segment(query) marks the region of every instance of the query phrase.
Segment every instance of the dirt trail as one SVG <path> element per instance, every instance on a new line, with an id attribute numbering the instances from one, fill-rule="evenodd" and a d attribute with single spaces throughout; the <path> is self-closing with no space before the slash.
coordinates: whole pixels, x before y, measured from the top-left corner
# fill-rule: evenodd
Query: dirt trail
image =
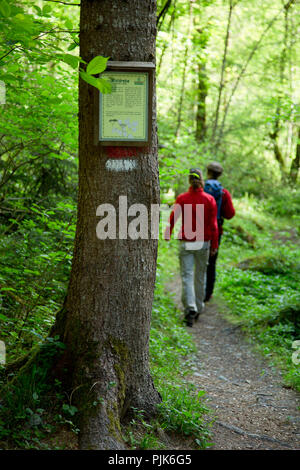
<path id="1" fill-rule="evenodd" d="M 192 328 L 187 328 L 192 335 L 198 350 L 193 367 L 193 374 L 188 378 L 200 390 L 206 390 L 208 408 L 213 410 L 215 421 L 212 428 L 214 445 L 209 449 L 214 450 L 279 450 L 300 449 L 300 432 L 299 393 L 283 387 L 280 372 L 271 368 L 261 357 L 254 353 L 241 331 L 226 321 L 218 311 L 218 306 L 212 302 L 207 305 L 204 312 Z M 175 294 L 175 299 L 180 307 L 180 283 L 172 284 L 171 289 Z"/>

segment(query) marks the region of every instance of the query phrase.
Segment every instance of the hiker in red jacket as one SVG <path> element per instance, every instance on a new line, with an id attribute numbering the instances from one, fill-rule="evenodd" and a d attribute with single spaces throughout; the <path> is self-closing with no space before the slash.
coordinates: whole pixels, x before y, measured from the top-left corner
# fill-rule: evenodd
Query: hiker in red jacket
<path id="1" fill-rule="evenodd" d="M 218 239 L 218 243 L 220 244 L 223 231 L 223 225 L 224 219 L 231 219 L 235 214 L 235 209 L 234 209 L 231 196 L 228 190 L 224 189 L 218 179 L 223 172 L 223 167 L 217 162 L 212 162 L 207 167 L 207 179 L 205 183 L 204 190 L 215 197 L 218 209 L 217 217 L 219 234 Z M 207 268 L 206 285 L 206 293 L 204 301 L 207 302 L 211 299 L 214 287 L 216 276 L 216 263 L 218 255 L 218 250 L 215 254 L 210 254 Z M 219 186 L 220 196 L 220 201 L 216 193 L 216 190 L 213 188 L 214 184 L 217 189 Z"/>
<path id="2" fill-rule="evenodd" d="M 193 326 L 193 321 L 197 319 L 204 307 L 204 303 L 206 279 L 206 273 L 209 254 L 214 255 L 217 253 L 218 245 L 217 206 L 214 197 L 206 194 L 203 189 L 204 183 L 201 170 L 197 169 L 191 169 L 189 175 L 190 188 L 187 192 L 179 195 L 176 200 L 175 205 L 170 215 L 169 224 L 166 229 L 164 236 L 165 240 L 170 240 L 173 228 L 177 220 L 181 217 L 181 228 L 178 235 L 180 242 L 179 254 L 182 285 L 182 301 L 185 311 L 185 322 L 187 326 Z"/>

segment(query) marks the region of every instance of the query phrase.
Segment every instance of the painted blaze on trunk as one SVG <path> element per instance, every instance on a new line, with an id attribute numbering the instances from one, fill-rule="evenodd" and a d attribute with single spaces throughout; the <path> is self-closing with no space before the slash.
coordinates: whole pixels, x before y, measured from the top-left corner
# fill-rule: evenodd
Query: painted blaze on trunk
<path id="1" fill-rule="evenodd" d="M 94 145 L 94 97 L 92 87 L 80 79 L 79 88 L 79 179 L 78 218 L 72 269 L 68 292 L 63 310 L 52 332 L 58 334 L 67 347 L 64 359 L 71 382 L 72 396 L 80 411 L 80 448 L 85 449 L 119 449 L 123 447 L 120 431 L 120 421 L 131 407 L 142 409 L 151 414 L 161 399 L 154 387 L 149 371 L 148 356 L 150 321 L 156 269 L 157 240 L 152 240 L 133 239 L 99 240 L 96 235 L 97 216 L 96 209 L 101 204 L 111 204 L 117 209 L 120 195 L 127 196 L 128 204 L 140 203 L 146 205 L 149 215 L 151 204 L 159 204 L 159 192 L 155 104 L 155 90 L 153 90 L 152 142 L 147 148 L 140 148 L 134 165 L 127 171 L 115 171 L 105 168 L 109 156 L 106 148 Z M 156 1 L 142 0 L 81 0 L 80 55 L 87 62 L 97 55 L 108 57 L 114 61 L 155 62 Z"/>

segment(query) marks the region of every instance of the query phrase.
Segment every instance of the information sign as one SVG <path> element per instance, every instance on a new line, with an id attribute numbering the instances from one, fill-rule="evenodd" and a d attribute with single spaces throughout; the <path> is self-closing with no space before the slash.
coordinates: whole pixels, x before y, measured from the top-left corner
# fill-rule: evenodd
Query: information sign
<path id="1" fill-rule="evenodd" d="M 99 100 L 98 107 L 99 111 L 98 122 L 98 133 L 100 145 L 148 145 L 151 136 L 152 114 L 152 75 L 153 65 L 149 66 L 141 65 L 134 66 L 135 63 L 108 63 L 108 67 L 106 71 L 101 74 L 102 78 L 110 82 L 112 89 L 111 93 L 105 94 L 99 93 Z"/>

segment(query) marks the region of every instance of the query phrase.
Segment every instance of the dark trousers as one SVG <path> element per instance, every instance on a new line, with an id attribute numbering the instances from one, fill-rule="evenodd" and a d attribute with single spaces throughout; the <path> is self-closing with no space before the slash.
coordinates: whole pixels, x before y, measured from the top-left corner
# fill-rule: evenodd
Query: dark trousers
<path id="1" fill-rule="evenodd" d="M 208 301 L 212 295 L 216 278 L 216 263 L 219 251 L 219 248 L 217 252 L 214 256 L 209 256 L 206 279 L 206 293 L 205 297 L 204 302 Z M 219 236 L 219 247 L 221 240 L 221 236 Z"/>

